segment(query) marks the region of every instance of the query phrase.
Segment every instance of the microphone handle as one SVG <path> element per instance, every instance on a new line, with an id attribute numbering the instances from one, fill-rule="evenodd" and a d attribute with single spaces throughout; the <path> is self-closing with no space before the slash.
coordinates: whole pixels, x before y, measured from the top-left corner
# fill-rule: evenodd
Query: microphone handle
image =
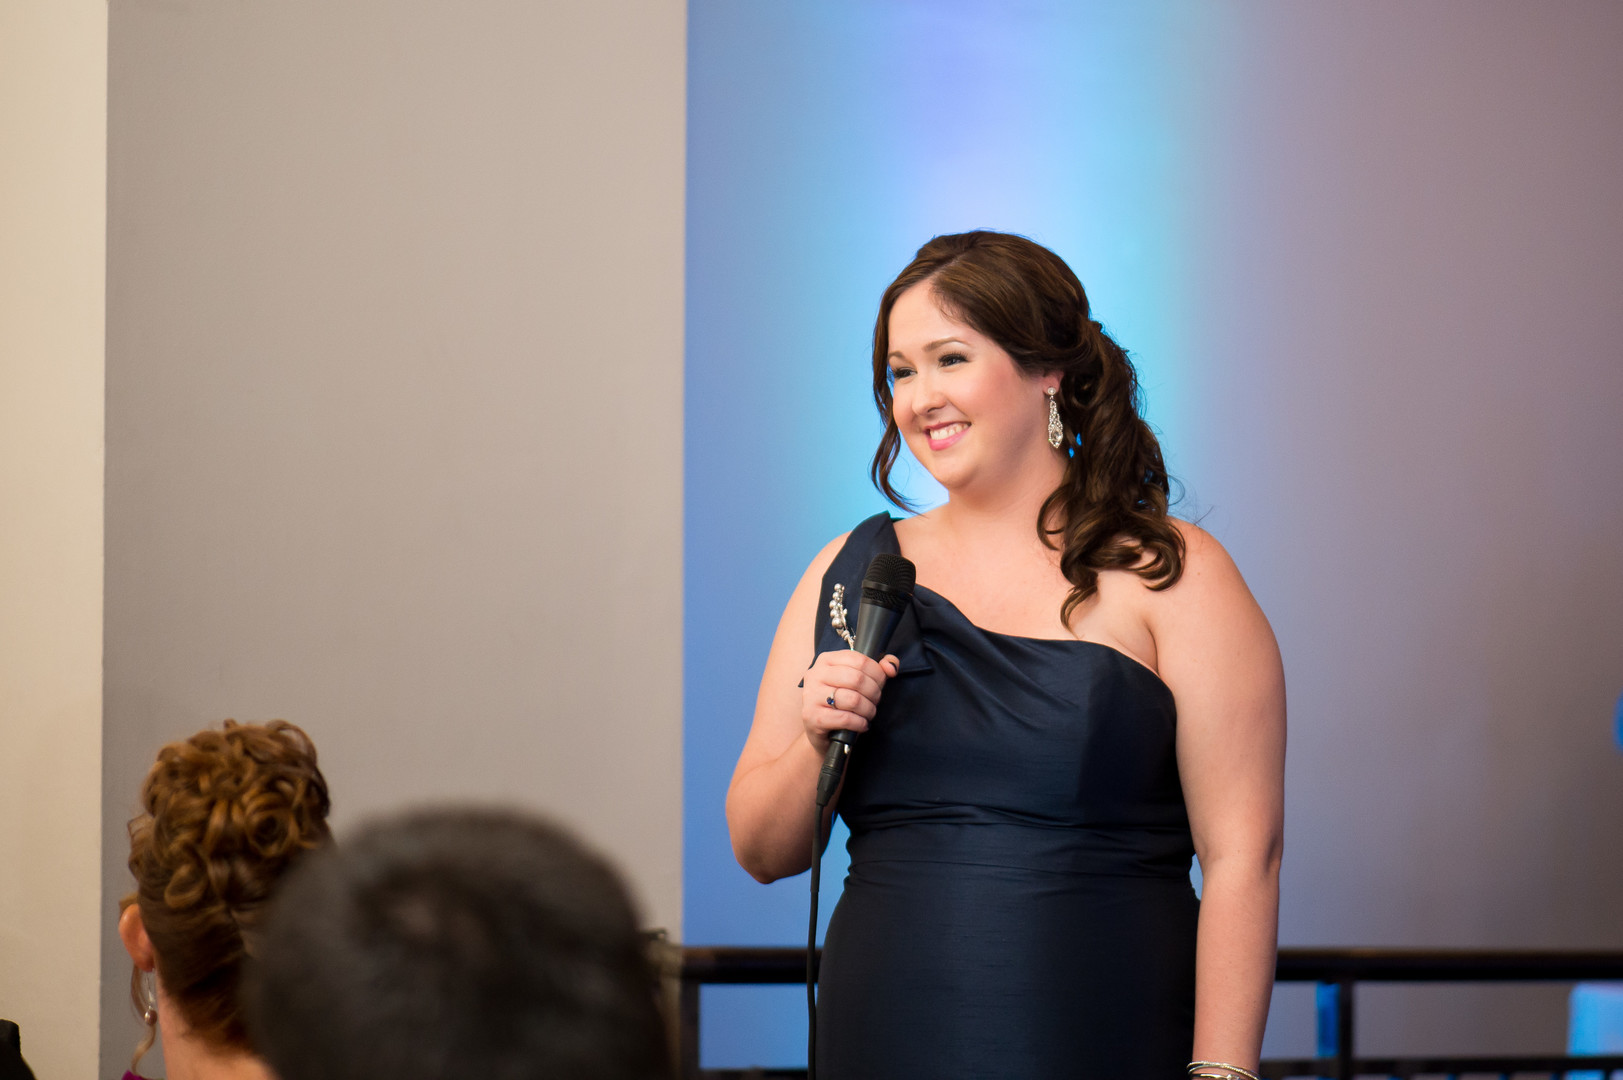
<path id="1" fill-rule="evenodd" d="M 889 640 L 901 619 L 902 611 L 866 601 L 859 606 L 857 628 L 854 637 L 856 650 L 874 659 L 882 658 Z M 860 733 L 844 729 L 831 733 L 830 742 L 820 774 L 817 792 L 818 806 L 826 806 L 838 785 L 846 767 L 851 749 Z"/>
<path id="2" fill-rule="evenodd" d="M 826 807 L 829 803 L 843 776 L 855 734 L 847 731 L 841 731 L 832 735 L 819 776 L 816 795 L 816 803 L 819 808 Z"/>
<path id="3" fill-rule="evenodd" d="M 880 659 L 884 654 L 890 638 L 901 620 L 902 610 L 898 608 L 890 608 L 865 600 L 859 605 L 856 631 L 854 635 L 855 650 L 873 659 Z"/>

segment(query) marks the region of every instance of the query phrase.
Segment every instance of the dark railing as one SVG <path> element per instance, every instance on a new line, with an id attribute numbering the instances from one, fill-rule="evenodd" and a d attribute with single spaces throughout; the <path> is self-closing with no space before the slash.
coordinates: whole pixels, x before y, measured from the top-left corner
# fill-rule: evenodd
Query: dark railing
<path id="1" fill-rule="evenodd" d="M 1276 971 L 1276 981 L 1317 983 L 1317 1057 L 1264 1060 L 1259 1071 L 1264 1078 L 1312 1077 L 1348 1080 L 1356 1076 L 1407 1078 L 1424 1075 L 1458 1076 L 1483 1073 L 1509 1080 L 1510 1075 L 1531 1073 L 1559 1077 L 1569 1072 L 1610 1073 L 1623 1070 L 1623 1054 L 1600 1056 L 1362 1058 L 1355 1056 L 1355 986 L 1364 982 L 1407 983 L 1555 982 L 1623 979 L 1623 952 L 1434 950 L 1358 948 L 1349 949 L 1281 948 Z M 805 951 L 793 948 L 688 947 L 681 950 L 678 1035 L 682 1080 L 805 1080 L 806 1069 L 701 1069 L 699 1061 L 700 990 L 703 985 L 798 984 L 805 980 Z"/>

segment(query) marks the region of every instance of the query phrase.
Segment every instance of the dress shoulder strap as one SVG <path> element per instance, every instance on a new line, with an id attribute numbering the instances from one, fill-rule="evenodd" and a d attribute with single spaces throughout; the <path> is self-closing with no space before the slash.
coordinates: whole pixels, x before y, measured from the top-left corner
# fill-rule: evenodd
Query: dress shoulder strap
<path id="1" fill-rule="evenodd" d="M 824 574 L 815 619 L 815 651 L 819 653 L 844 649 L 849 647 L 832 624 L 830 607 L 836 585 L 843 586 L 843 602 L 848 614 L 850 629 L 854 632 L 860 603 L 862 579 L 873 557 L 879 554 L 900 554 L 891 516 L 882 512 L 864 520 L 851 530 L 844 544 Z M 891 641 L 890 650 L 898 655 L 904 672 L 929 671 L 931 665 L 921 649 L 919 627 L 910 606 Z"/>
<path id="2" fill-rule="evenodd" d="M 862 578 L 874 555 L 884 552 L 896 553 L 898 549 L 890 516 L 882 512 L 865 519 L 850 531 L 844 544 L 824 574 L 814 626 L 817 652 L 845 649 L 847 645 L 831 624 L 830 607 L 836 585 L 843 585 L 844 604 L 849 610 L 853 631 L 860 594 Z"/>

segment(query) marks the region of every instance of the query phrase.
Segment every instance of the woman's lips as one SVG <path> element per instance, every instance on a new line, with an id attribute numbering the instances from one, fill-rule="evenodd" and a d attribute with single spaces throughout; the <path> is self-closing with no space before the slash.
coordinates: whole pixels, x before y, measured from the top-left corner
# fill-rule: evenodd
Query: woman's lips
<path id="1" fill-rule="evenodd" d="M 967 422 L 957 422 L 932 428 L 926 431 L 929 446 L 932 451 L 939 451 L 949 447 L 961 439 L 970 426 Z"/>

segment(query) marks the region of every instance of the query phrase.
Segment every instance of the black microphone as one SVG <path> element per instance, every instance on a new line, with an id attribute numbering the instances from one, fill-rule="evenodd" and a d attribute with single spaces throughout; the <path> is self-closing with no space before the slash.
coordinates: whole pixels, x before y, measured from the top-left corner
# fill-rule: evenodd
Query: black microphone
<path id="1" fill-rule="evenodd" d="M 879 553 L 870 563 L 863 580 L 854 641 L 854 650 L 877 660 L 885 654 L 886 647 L 913 595 L 916 573 L 911 561 L 899 555 Z M 817 806 L 827 806 L 845 771 L 851 747 L 859 733 L 847 730 L 833 732 L 820 775 L 817 790 Z"/>

